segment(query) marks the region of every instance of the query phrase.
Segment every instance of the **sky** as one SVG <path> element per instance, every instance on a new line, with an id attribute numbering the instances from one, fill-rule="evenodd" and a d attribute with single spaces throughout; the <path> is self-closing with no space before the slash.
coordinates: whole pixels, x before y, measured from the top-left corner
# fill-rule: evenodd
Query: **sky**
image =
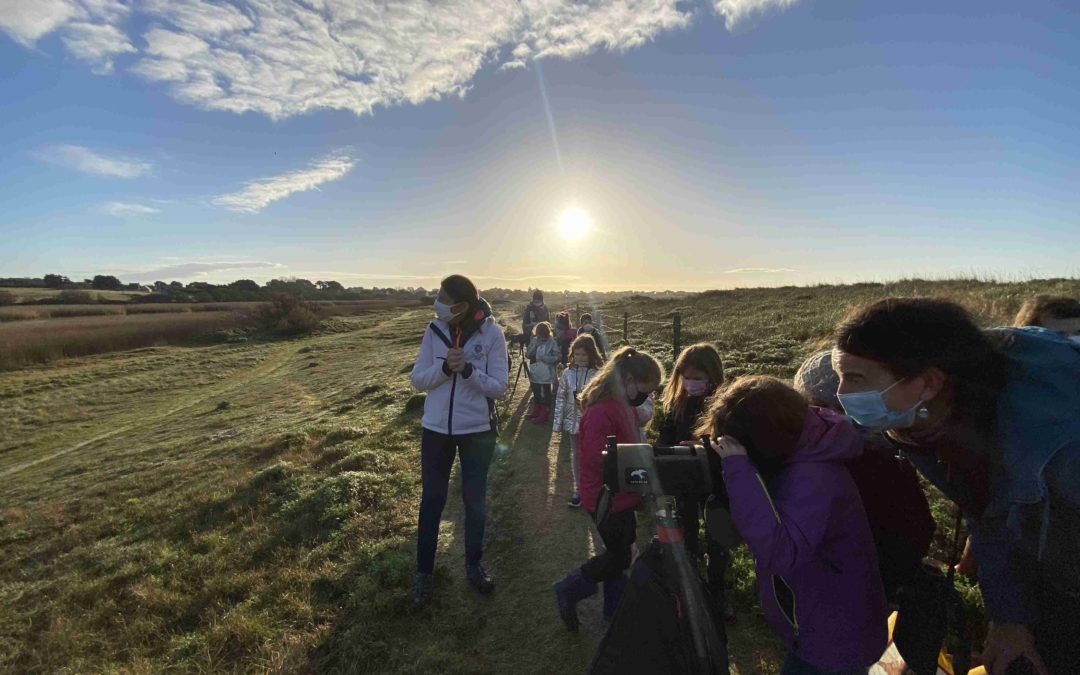
<path id="1" fill-rule="evenodd" d="M 126 281 L 210 281 L 299 277 L 358 286 L 433 286 L 448 273 L 465 273 L 482 287 L 673 290 L 969 276 L 1015 279 L 1080 275 L 1080 4 L 1072 2 L 857 2 L 849 0 L 577 0 L 392 0 L 0 0 L 0 276 L 115 274 Z"/>

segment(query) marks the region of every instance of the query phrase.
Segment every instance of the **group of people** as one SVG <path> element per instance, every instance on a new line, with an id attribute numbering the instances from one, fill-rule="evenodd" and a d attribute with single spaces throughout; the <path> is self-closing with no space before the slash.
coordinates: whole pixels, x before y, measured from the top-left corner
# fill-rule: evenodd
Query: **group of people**
<path id="1" fill-rule="evenodd" d="M 656 413 L 653 427 L 664 446 L 710 438 L 714 495 L 676 495 L 686 530 L 686 550 L 706 559 L 711 604 L 729 619 L 732 611 L 722 592 L 731 546 L 699 531 L 715 512 L 729 518 L 754 558 L 760 603 L 771 628 L 790 648 L 782 673 L 864 673 L 886 650 L 889 606 L 918 573 L 935 528 L 918 475 L 932 483 L 961 510 L 970 536 L 967 567 L 976 572 L 990 624 L 981 660 L 992 675 L 999 675 L 1020 664 L 1045 675 L 1080 672 L 1080 642 L 1072 633 L 1080 627 L 1080 301 L 1041 296 L 1024 305 L 1014 327 L 982 330 L 962 307 L 947 300 L 888 298 L 855 309 L 836 327 L 833 348 L 808 358 L 791 383 L 767 375 L 725 379 L 720 353 L 709 343 L 685 348 L 668 379 L 658 359 L 626 345 L 609 354 L 584 314 L 576 331 L 568 321 L 552 325 L 541 294 L 525 310 L 533 401 L 530 418 L 568 436 L 573 451 L 575 487 L 569 505 L 582 507 L 595 519 L 603 479 L 602 454 L 611 435 L 620 443 L 641 443 L 644 423 Z M 460 454 L 465 517 L 466 578 L 479 592 L 491 593 L 495 583 L 481 565 L 485 484 L 497 432 L 493 402 L 506 392 L 509 368 L 505 341 L 474 285 L 462 276 L 444 280 L 412 376 L 415 387 L 428 392 L 423 419 L 421 500 L 414 605 L 430 602 L 436 536 L 454 455 Z M 636 494 L 615 493 L 607 517 L 596 524 L 604 548 L 553 585 L 557 609 L 570 631 L 578 629 L 577 604 L 603 588 L 605 616 L 613 616 L 626 586 L 636 534 Z"/>

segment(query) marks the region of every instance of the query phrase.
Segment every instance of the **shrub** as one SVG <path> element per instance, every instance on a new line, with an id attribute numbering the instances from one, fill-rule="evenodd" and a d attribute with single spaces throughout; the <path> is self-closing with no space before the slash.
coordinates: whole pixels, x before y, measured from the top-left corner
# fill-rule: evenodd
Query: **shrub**
<path id="1" fill-rule="evenodd" d="M 318 305 L 295 296 L 283 294 L 275 294 L 269 305 L 259 307 L 254 314 L 256 324 L 261 329 L 285 335 L 294 335 L 311 333 L 318 329 L 322 322 L 321 311 Z"/>
<path id="2" fill-rule="evenodd" d="M 0 306 L 13 305 L 16 301 L 15 295 L 8 291 L 0 290 Z"/>
<path id="3" fill-rule="evenodd" d="M 65 290 L 56 295 L 52 300 L 53 304 L 93 304 L 97 300 L 88 292 L 76 290 Z"/>

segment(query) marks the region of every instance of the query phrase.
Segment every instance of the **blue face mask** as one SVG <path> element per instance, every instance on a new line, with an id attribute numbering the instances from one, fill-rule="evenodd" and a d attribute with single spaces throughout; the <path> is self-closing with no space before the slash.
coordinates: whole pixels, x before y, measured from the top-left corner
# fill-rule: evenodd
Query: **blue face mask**
<path id="1" fill-rule="evenodd" d="M 884 400 L 884 394 L 903 380 L 901 380 L 881 391 L 872 391 L 838 394 L 838 398 L 846 414 L 857 426 L 870 431 L 879 432 L 891 429 L 900 429 L 912 426 L 917 416 L 925 416 L 925 410 L 921 400 L 909 409 L 898 411 L 890 410 Z"/>

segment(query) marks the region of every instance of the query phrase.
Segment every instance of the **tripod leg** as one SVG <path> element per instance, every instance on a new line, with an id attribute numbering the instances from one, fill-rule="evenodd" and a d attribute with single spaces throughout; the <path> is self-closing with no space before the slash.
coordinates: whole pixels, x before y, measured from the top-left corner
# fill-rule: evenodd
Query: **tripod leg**
<path id="1" fill-rule="evenodd" d="M 511 389 L 510 394 L 505 403 L 503 412 L 502 419 L 506 419 L 506 414 L 510 405 L 513 400 L 522 372 L 526 370 L 526 363 L 523 352 L 521 352 L 519 360 L 519 366 L 516 373 L 513 385 Z"/>

